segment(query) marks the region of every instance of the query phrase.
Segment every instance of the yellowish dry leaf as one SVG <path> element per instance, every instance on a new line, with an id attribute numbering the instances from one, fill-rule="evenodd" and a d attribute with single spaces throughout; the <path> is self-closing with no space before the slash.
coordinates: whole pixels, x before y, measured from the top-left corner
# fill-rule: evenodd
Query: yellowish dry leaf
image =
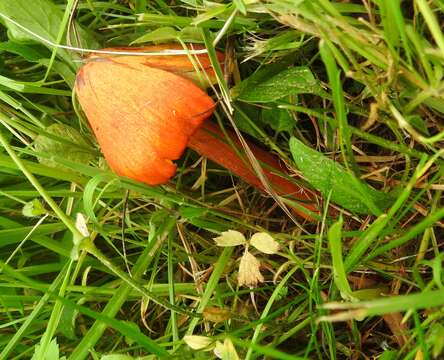
<path id="1" fill-rule="evenodd" d="M 264 278 L 260 272 L 260 262 L 250 253 L 249 253 L 247 249 L 241 259 L 239 268 L 238 279 L 238 286 L 246 286 L 250 288 L 256 287 L 259 282 L 263 282 Z"/>
<path id="2" fill-rule="evenodd" d="M 191 335 L 185 335 L 183 339 L 184 341 L 191 349 L 196 350 L 211 350 L 214 348 L 213 341 L 211 338 L 205 336 Z"/>
<path id="3" fill-rule="evenodd" d="M 254 234 L 251 238 L 250 243 L 253 246 L 258 250 L 266 254 L 275 254 L 278 252 L 279 248 L 279 243 L 276 242 L 272 236 L 267 233 L 263 232 L 259 232 Z"/>
<path id="4" fill-rule="evenodd" d="M 226 309 L 214 306 L 209 306 L 204 309 L 203 314 L 204 319 L 212 322 L 217 323 L 225 321 L 229 319 L 230 319 L 230 311 Z"/>
<path id="5" fill-rule="evenodd" d="M 224 247 L 230 247 L 235 246 L 242 245 L 246 244 L 246 241 L 245 236 L 241 233 L 237 231 L 233 230 L 227 230 L 229 231 L 222 232 L 221 236 L 214 238 L 215 242 L 216 242 L 217 246 Z"/>
<path id="6" fill-rule="evenodd" d="M 216 345 L 214 349 L 214 353 L 219 359 L 226 360 L 240 360 L 240 359 L 232 342 L 230 339 L 225 339 L 223 343 L 219 341 L 216 342 Z"/>

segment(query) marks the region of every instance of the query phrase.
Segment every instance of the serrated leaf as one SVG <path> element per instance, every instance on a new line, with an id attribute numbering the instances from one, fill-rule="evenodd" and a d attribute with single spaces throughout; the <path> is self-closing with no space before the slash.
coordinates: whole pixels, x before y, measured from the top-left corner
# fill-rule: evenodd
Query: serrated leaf
<path id="1" fill-rule="evenodd" d="M 213 344 L 213 340 L 210 338 L 205 336 L 191 335 L 185 335 L 183 339 L 186 344 L 192 349 L 195 350 L 201 350 L 206 349 L 211 350 L 211 348 L 207 349 Z"/>
<path id="2" fill-rule="evenodd" d="M 279 243 L 276 242 L 272 236 L 267 233 L 263 232 L 258 232 L 253 235 L 250 240 L 250 244 L 256 248 L 258 250 L 266 254 L 275 254 L 278 252 L 279 248 Z"/>
<path id="3" fill-rule="evenodd" d="M 237 97 L 240 101 L 250 102 L 258 102 L 262 103 L 271 102 L 281 99 L 287 96 L 307 93 L 314 94 L 322 94 L 322 89 L 320 83 L 314 76 L 308 67 L 303 66 L 301 67 L 292 67 L 284 70 L 270 77 L 265 77 L 256 74 L 240 83 L 234 91 L 239 93 Z"/>
<path id="4" fill-rule="evenodd" d="M 364 182 L 358 179 L 341 165 L 307 146 L 293 136 L 290 140 L 290 150 L 294 160 L 298 168 L 303 174 L 306 180 L 326 197 L 331 193 L 331 201 L 357 214 L 369 214 L 380 215 L 373 211 L 367 204 L 371 202 L 382 210 L 390 206 L 393 200 L 390 195 L 374 189 Z"/>
<path id="5" fill-rule="evenodd" d="M 82 164 L 87 164 L 95 158 L 93 154 L 88 150 L 89 146 L 80 133 L 75 129 L 67 125 L 55 123 L 49 126 L 46 130 L 48 133 L 54 135 L 55 139 L 42 134 L 37 136 L 34 143 L 36 151 L 46 153 L 47 157 L 38 157 L 39 162 L 48 166 L 60 169 L 65 169 L 66 167 L 58 163 L 55 159 L 57 157 L 63 156 L 63 159 Z M 72 169 L 66 169 L 70 171 Z"/>
<path id="6" fill-rule="evenodd" d="M 246 240 L 244 235 L 241 233 L 237 231 L 233 230 L 230 230 L 222 232 L 221 236 L 214 238 L 215 241 L 217 246 L 224 247 L 228 247 L 242 245 L 246 244 Z"/>
<path id="7" fill-rule="evenodd" d="M 245 251 L 241 259 L 239 267 L 238 280 L 238 286 L 246 286 L 250 288 L 254 288 L 257 287 L 258 283 L 263 282 L 264 278 L 260 272 L 260 263 L 257 258 L 247 251 Z"/>
<path id="8" fill-rule="evenodd" d="M 59 355 L 59 346 L 56 339 L 55 338 L 51 340 L 51 341 L 46 347 L 44 350 L 41 345 L 41 344 L 36 345 L 35 350 L 35 351 L 31 360 L 61 360 L 66 358 L 64 357 L 60 358 Z"/>

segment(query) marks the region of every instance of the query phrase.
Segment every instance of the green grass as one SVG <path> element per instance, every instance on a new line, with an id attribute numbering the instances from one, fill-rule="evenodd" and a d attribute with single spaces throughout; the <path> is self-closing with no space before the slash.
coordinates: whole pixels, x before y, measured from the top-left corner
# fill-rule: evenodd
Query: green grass
<path id="1" fill-rule="evenodd" d="M 362 1 L 294 0 L 172 1 L 124 0 L 2 0 L 0 10 L 0 359 L 202 359 L 215 358 L 214 348 L 223 359 L 438 359 L 444 356 L 443 218 L 444 68 L 443 0 L 374 0 Z M 262 193 L 189 149 L 178 162 L 178 173 L 168 185 L 151 187 L 115 175 L 108 169 L 73 91 L 75 76 L 82 63 L 82 53 L 55 44 L 88 49 L 168 42 L 205 44 L 216 71 L 217 83 L 209 93 L 219 102 L 213 120 L 225 130 L 235 126 L 242 135 L 277 156 L 290 169 L 293 181 L 316 192 L 321 211 L 310 223 L 281 208 L 293 200 Z M 240 231 L 248 240 L 256 232 L 268 232 L 280 244 L 280 251 L 267 255 L 250 244 L 220 248 L 213 239 L 228 230 Z M 246 249 L 259 260 L 264 281 L 252 289 L 237 284 L 239 264 Z M 230 64 L 224 74 L 217 62 L 215 50 L 225 51 Z M 199 341 L 206 344 L 206 349 L 193 349 Z M 79 226 L 79 212 L 87 225 Z"/>

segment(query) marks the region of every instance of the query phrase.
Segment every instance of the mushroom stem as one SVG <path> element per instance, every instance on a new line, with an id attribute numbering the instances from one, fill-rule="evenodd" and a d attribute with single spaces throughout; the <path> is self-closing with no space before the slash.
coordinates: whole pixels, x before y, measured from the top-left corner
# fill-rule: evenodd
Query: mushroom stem
<path id="1" fill-rule="evenodd" d="M 188 143 L 188 147 L 222 166 L 251 185 L 266 193 L 266 189 L 261 181 L 252 169 L 247 159 L 242 158 L 227 142 L 223 133 L 215 124 L 208 121 L 192 135 Z M 274 191 L 279 195 L 289 196 L 290 199 L 295 200 L 303 207 L 312 212 L 319 213 L 319 210 L 314 201 L 316 196 L 308 190 L 278 175 L 279 174 L 289 174 L 289 171 L 281 164 L 277 158 L 255 144 L 249 143 L 248 145 L 256 158 L 262 166 L 263 173 L 269 182 Z M 292 207 L 292 211 L 303 218 L 309 220 L 314 220 L 311 216 L 299 208 Z M 243 147 L 237 137 L 233 132 L 229 131 L 227 134 L 232 142 L 240 149 Z"/>

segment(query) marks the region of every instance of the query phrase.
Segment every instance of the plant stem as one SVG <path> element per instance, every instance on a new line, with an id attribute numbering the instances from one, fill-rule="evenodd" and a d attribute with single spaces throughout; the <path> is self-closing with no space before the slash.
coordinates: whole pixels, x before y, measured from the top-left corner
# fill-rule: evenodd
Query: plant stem
<path id="1" fill-rule="evenodd" d="M 249 165 L 248 160 L 242 157 L 224 140 L 224 134 L 220 131 L 216 125 L 210 122 L 206 122 L 201 128 L 195 132 L 189 141 L 188 146 L 192 149 L 227 169 L 242 179 L 249 184 L 266 193 L 265 187 Z M 292 211 L 303 218 L 309 220 L 313 220 L 310 212 L 318 213 L 319 211 L 314 201 L 315 195 L 308 190 L 285 178 L 279 174 L 284 174 L 288 176 L 289 172 L 279 161 L 276 157 L 254 144 L 249 143 L 249 147 L 263 167 L 263 172 L 278 195 L 283 195 L 288 196 L 292 199 L 297 199 L 302 207 L 308 210 L 304 211 L 300 208 L 293 207 Z M 242 149 L 242 145 L 233 132 L 227 132 L 229 139 L 237 148 Z"/>

